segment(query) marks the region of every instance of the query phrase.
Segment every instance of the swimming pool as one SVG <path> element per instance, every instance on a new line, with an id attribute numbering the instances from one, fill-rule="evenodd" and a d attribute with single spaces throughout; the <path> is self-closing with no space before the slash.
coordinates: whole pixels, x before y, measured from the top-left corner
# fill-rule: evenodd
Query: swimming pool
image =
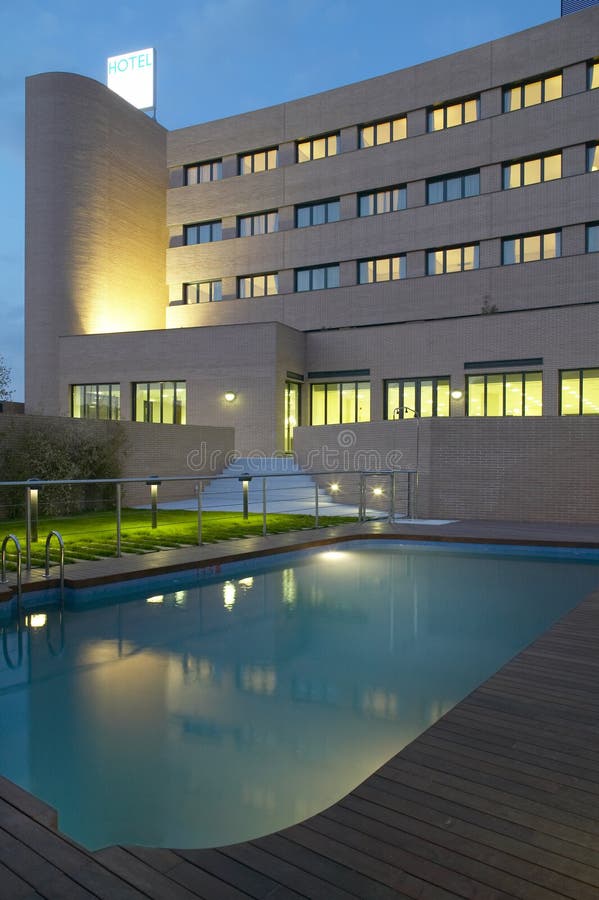
<path id="1" fill-rule="evenodd" d="M 404 544 L 394 541 L 366 541 L 225 566 L 221 572 L 187 573 L 150 582 L 79 592 L 75 602 L 69 598 L 61 627 L 57 609 L 49 606 L 29 615 L 20 658 L 15 623 L 5 626 L 5 653 L 0 653 L 0 772 L 57 808 L 61 829 L 92 849 L 115 843 L 178 847 L 214 846 L 249 839 L 299 821 L 336 801 L 392 756 L 599 584 L 597 553 Z"/>

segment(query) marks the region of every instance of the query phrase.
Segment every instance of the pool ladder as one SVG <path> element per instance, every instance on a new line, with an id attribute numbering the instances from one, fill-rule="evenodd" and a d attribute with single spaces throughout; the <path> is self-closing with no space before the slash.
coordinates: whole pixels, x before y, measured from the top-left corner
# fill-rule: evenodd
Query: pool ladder
<path id="1" fill-rule="evenodd" d="M 13 534 L 8 534 L 3 540 L 1 547 L 0 576 L 0 583 L 4 584 L 8 583 L 6 568 L 6 556 L 8 543 L 12 541 L 15 545 L 16 553 L 17 577 L 17 592 L 18 608 L 20 612 L 20 603 L 22 595 L 22 548 L 19 539 Z M 65 550 L 63 538 L 59 532 L 53 530 L 47 535 L 45 545 L 45 577 L 50 578 L 50 546 L 53 536 L 57 539 L 59 546 L 59 576 L 61 593 L 64 593 L 64 578 Z"/>

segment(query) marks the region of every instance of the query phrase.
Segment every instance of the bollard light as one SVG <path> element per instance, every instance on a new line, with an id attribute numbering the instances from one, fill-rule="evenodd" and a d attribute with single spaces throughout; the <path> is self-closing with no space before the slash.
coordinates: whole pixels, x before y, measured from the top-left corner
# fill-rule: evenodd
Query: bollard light
<path id="1" fill-rule="evenodd" d="M 247 520 L 249 516 L 249 482 L 253 479 L 248 473 L 244 473 L 239 477 L 239 481 L 242 483 L 243 497 L 243 519 Z"/>
<path id="2" fill-rule="evenodd" d="M 31 541 L 35 543 L 38 541 L 38 510 L 39 490 L 37 486 L 32 486 L 28 488 L 29 493 L 30 505 L 31 531 Z M 32 477 L 29 481 L 37 485 L 38 479 Z"/>
<path id="3" fill-rule="evenodd" d="M 157 476 L 151 476 L 145 483 L 150 486 L 152 522 L 150 526 L 154 529 L 157 528 L 157 506 L 158 488 L 161 483 Z"/>

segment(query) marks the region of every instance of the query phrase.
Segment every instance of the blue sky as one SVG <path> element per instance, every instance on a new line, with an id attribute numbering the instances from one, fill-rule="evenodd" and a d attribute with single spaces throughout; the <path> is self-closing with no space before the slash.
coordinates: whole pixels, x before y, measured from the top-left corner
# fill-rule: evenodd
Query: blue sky
<path id="1" fill-rule="evenodd" d="M 3 63 L 0 73 L 0 193 L 3 213 L 0 222 L 0 278 L 1 282 L 0 353 L 12 369 L 16 400 L 23 399 L 24 119 L 24 79 L 28 75 L 51 70 L 71 71 L 104 81 L 106 57 L 140 48 L 156 46 L 158 54 L 158 120 L 170 129 L 259 108 L 402 68 L 530 27 L 560 15 L 560 0 L 504 0 L 494 3 L 465 0 L 417 2 L 411 0 L 182 0 L 172 3 L 155 0 L 91 3 L 80 0 L 2 0 L 0 7 L 0 47 Z"/>

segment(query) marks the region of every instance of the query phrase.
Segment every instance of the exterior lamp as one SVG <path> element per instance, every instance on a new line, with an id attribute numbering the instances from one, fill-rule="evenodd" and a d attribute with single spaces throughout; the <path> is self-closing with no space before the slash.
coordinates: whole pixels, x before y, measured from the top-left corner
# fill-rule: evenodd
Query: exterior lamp
<path id="1" fill-rule="evenodd" d="M 373 495 L 379 497 L 383 495 L 383 489 L 380 487 L 374 487 L 372 493 L 373 491 Z"/>
<path id="2" fill-rule="evenodd" d="M 340 488 L 339 484 L 336 482 L 330 484 L 330 492 L 335 493 L 339 492 Z"/>
<path id="3" fill-rule="evenodd" d="M 242 483 L 243 495 L 243 519 L 246 520 L 248 519 L 248 509 L 249 487 L 249 482 L 253 479 L 248 473 L 244 473 L 239 477 L 239 481 Z"/>
<path id="4" fill-rule="evenodd" d="M 452 399 L 456 400 L 461 400 L 463 396 L 463 391 L 458 389 L 451 391 L 451 395 Z"/>
<path id="5" fill-rule="evenodd" d="M 151 476 L 145 483 L 150 486 L 152 521 L 151 526 L 153 529 L 157 528 L 157 504 L 158 488 L 161 483 L 157 476 Z"/>
<path id="6" fill-rule="evenodd" d="M 33 486 L 39 481 L 35 478 L 30 478 L 28 482 L 33 483 L 28 488 L 28 492 L 30 523 L 31 542 L 38 542 L 38 504 L 39 490 L 37 486 Z"/>
<path id="7" fill-rule="evenodd" d="M 233 402 L 236 398 L 236 393 L 232 391 L 228 391 L 224 393 L 224 398 L 227 403 L 229 403 Z"/>

